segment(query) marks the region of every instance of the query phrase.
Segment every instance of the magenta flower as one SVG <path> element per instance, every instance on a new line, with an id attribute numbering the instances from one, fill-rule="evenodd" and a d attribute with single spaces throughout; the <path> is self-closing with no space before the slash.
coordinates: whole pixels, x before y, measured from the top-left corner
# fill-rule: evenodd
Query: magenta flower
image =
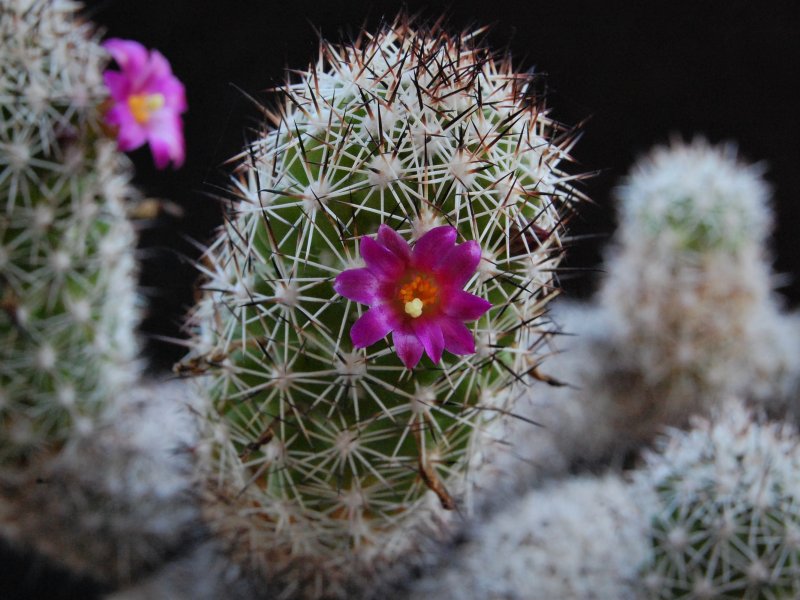
<path id="1" fill-rule="evenodd" d="M 492 306 L 489 302 L 462 289 L 475 271 L 481 258 L 481 250 L 477 242 L 471 241 L 456 245 L 457 230 L 449 226 L 436 227 L 424 234 L 411 249 L 406 241 L 390 227 L 381 224 L 376 240 L 366 236 L 361 238 L 360 249 L 367 268 L 350 269 L 338 274 L 333 287 L 342 297 L 371 306 L 354 324 L 349 335 L 357 348 L 369 347 L 391 332 L 396 352 L 407 368 L 412 369 L 420 360 L 424 350 L 434 363 L 438 363 L 444 350 L 461 355 L 475 353 L 475 340 L 463 321 L 475 321 Z"/>
<path id="2" fill-rule="evenodd" d="M 119 66 L 121 71 L 108 70 L 103 73 L 104 81 L 111 94 L 112 104 L 105 116 L 107 124 L 117 130 L 119 149 L 127 152 L 149 143 L 156 167 L 163 170 L 171 160 L 176 168 L 184 164 L 185 150 L 181 113 L 187 110 L 184 85 L 172 74 L 169 62 L 156 50 L 150 52 L 138 42 L 111 38 L 102 45 L 108 51 Z"/>

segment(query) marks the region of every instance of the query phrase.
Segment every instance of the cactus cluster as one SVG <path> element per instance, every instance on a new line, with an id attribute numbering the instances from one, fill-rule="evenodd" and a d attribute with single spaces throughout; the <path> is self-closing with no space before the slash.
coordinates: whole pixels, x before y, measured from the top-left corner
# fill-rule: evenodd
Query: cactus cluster
<path id="1" fill-rule="evenodd" d="M 553 270 L 559 259 L 563 215 L 575 196 L 569 175 L 561 171 L 574 137 L 551 119 L 530 88 L 528 76 L 514 72 L 509 59 L 493 55 L 479 43 L 480 32 L 450 36 L 438 25 L 416 27 L 404 16 L 372 35 L 365 33 L 348 45 L 322 43 L 318 59 L 305 71 L 293 72 L 273 108 L 264 108 L 268 124 L 243 155 L 226 224 L 204 257 L 205 293 L 193 315 L 194 348 L 179 370 L 197 375 L 202 393 L 214 403 L 209 430 L 209 474 L 229 510 L 211 521 L 268 573 L 289 569 L 306 568 L 310 587 L 320 586 L 318 564 L 353 564 L 358 557 L 398 555 L 409 542 L 408 529 L 438 521 L 441 510 L 457 507 L 475 425 L 506 409 L 531 381 L 526 374 L 538 364 L 537 348 L 549 330 L 542 307 L 555 294 Z M 425 357 L 415 369 L 407 369 L 386 341 L 359 350 L 347 335 L 363 307 L 334 293 L 333 280 L 346 269 L 362 266 L 358 242 L 378 234 L 382 225 L 412 244 L 439 225 L 455 228 L 458 242 L 478 243 L 481 261 L 464 289 L 492 303 L 491 309 L 469 326 L 476 352 L 457 356 L 446 353 L 435 366 Z"/>
<path id="2" fill-rule="evenodd" d="M 10 0 L 0 5 L 0 45 L 2 50 L 0 81 L 0 253 L 0 424 L 6 433 L 0 439 L 0 465 L 4 468 L 27 464 L 37 456 L 59 451 L 69 440 L 89 433 L 104 401 L 129 385 L 136 375 L 137 344 L 133 334 L 137 317 L 132 228 L 125 218 L 123 201 L 130 196 L 128 161 L 114 150 L 115 143 L 102 133 L 100 107 L 107 94 L 100 73 L 108 59 L 90 25 L 78 20 L 75 3 Z"/>
<path id="3" fill-rule="evenodd" d="M 193 385 L 142 385 L 136 360 L 133 232 L 124 215 L 130 168 L 101 124 L 115 109 L 118 141 L 150 142 L 159 165 L 183 162 L 183 89 L 163 57 L 134 42 L 114 39 L 105 46 L 122 70 L 101 76 L 110 57 L 68 0 L 5 0 L 0 12 L 0 536 L 110 586 L 133 583 L 116 598 L 392 597 L 641 599 L 800 598 L 800 439 L 793 426 L 766 421 L 800 406 L 800 320 L 780 311 L 763 243 L 769 228 L 768 191 L 757 168 L 739 163 L 732 149 L 699 141 L 658 149 L 641 161 L 620 189 L 620 228 L 597 302 L 557 304 L 549 315 L 569 207 L 579 197 L 568 169 L 573 132 L 550 119 L 528 76 L 482 46 L 482 31 L 453 34 L 403 16 L 344 45 L 322 42 L 316 62 L 290 76 L 263 112 L 267 122 L 239 158 L 224 224 L 202 259 L 202 293 L 191 315 L 190 354 L 176 367 Z M 655 451 L 641 453 L 664 425 L 687 426 L 693 412 L 709 416 L 659 439 Z"/>
<path id="4" fill-rule="evenodd" d="M 651 557 L 641 568 L 641 578 L 650 597 L 666 599 L 685 598 L 738 598 L 781 599 L 796 598 L 800 593 L 800 459 L 797 430 L 787 424 L 763 423 L 738 402 L 730 402 L 711 420 L 700 420 L 690 432 L 673 431 L 659 441 L 659 452 L 648 453 L 646 467 L 637 474 L 637 487 L 656 494 L 656 501 L 645 509 L 652 521 Z"/>

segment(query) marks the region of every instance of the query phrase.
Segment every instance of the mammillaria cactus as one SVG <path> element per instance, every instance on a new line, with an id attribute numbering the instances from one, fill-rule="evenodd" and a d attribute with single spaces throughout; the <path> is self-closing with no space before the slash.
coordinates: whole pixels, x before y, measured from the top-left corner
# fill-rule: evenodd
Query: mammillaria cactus
<path id="1" fill-rule="evenodd" d="M 269 124 L 243 155 L 227 223 L 204 257 L 205 294 L 194 314 L 194 349 L 179 369 L 195 375 L 214 408 L 209 429 L 209 474 L 219 497 L 208 505 L 213 527 L 233 542 L 237 557 L 274 577 L 285 575 L 292 590 L 312 595 L 345 595 L 344 573 L 365 563 L 391 559 L 420 543 L 411 532 L 437 524 L 459 507 L 473 431 L 485 419 L 509 409 L 538 365 L 537 347 L 549 330 L 541 310 L 554 293 L 553 269 L 559 261 L 561 221 L 573 196 L 570 177 L 561 171 L 573 138 L 551 119 L 507 58 L 497 58 L 476 42 L 480 32 L 449 35 L 438 26 L 416 28 L 405 16 L 344 46 L 323 43 L 317 62 L 282 87 L 279 105 L 265 111 Z"/>
<path id="2" fill-rule="evenodd" d="M 187 502 L 184 484 L 191 470 L 188 456 L 177 451 L 191 437 L 191 426 L 180 411 L 188 400 L 182 389 L 137 386 L 140 374 L 136 328 L 139 317 L 134 260 L 135 234 L 126 214 L 133 192 L 129 160 L 116 150 L 125 124 L 108 119 L 111 110 L 118 116 L 136 107 L 123 98 L 110 99 L 104 76 L 124 85 L 124 76 L 103 71 L 113 57 L 121 63 L 126 59 L 112 44 L 107 52 L 94 28 L 78 15 L 79 4 L 60 0 L 11 0 L 0 3 L 0 303 L 0 535 L 17 546 L 36 551 L 77 572 L 107 583 L 126 581 L 157 562 L 164 552 L 187 539 L 185 524 L 196 517 L 196 505 Z M 133 42 L 125 44 L 139 49 L 138 74 L 141 80 L 152 82 L 145 50 Z M 172 116 L 170 110 L 150 111 L 137 124 Z M 162 58 L 157 70 L 163 80 L 166 65 Z M 182 138 L 170 137 L 182 150 Z"/>
<path id="3" fill-rule="evenodd" d="M 133 258 L 134 234 L 125 216 L 123 201 L 131 196 L 128 160 L 114 151 L 115 142 L 101 132 L 101 105 L 108 95 L 100 73 L 108 59 L 91 27 L 74 16 L 77 6 L 71 2 L 29 2 L 13 0 L 0 6 L 0 69 L 0 211 L 0 295 L 3 307 L 0 317 L 0 421 L 6 434 L 0 438 L 1 470 L 24 465 L 41 455 L 57 451 L 73 437 L 88 434 L 104 402 L 129 385 L 138 373 L 134 363 L 138 347 L 133 331 L 138 319 Z"/>
<path id="4" fill-rule="evenodd" d="M 494 598 L 536 600 L 571 598 L 583 600 L 633 600 L 636 596 L 638 574 L 637 565 L 648 552 L 648 525 L 642 510 L 647 497 L 635 495 L 629 484 L 616 474 L 610 473 L 600 477 L 583 475 L 572 479 L 552 481 L 513 500 L 484 520 L 471 524 L 460 544 L 450 551 L 442 551 L 436 563 L 437 568 L 412 584 L 408 598 L 464 600 Z"/>
<path id="5" fill-rule="evenodd" d="M 647 466 L 638 473 L 637 486 L 647 494 L 656 494 L 657 501 L 644 507 L 652 520 L 651 557 L 642 567 L 641 575 L 650 597 L 667 599 L 682 598 L 747 598 L 782 599 L 797 598 L 800 593 L 800 460 L 797 431 L 787 424 L 762 423 L 738 402 L 730 401 L 711 421 L 699 419 L 690 432 L 673 431 L 659 441 L 659 452 L 647 454 Z"/>
<path id="6" fill-rule="evenodd" d="M 768 205 L 769 193 L 758 168 L 738 161 L 732 145 L 713 147 L 700 139 L 689 144 L 679 143 L 656 149 L 637 165 L 619 191 L 620 228 L 608 262 L 608 276 L 599 294 L 612 326 L 632 351 L 620 353 L 617 361 L 619 368 L 633 367 L 656 393 L 655 402 L 639 409 L 659 416 L 665 422 L 675 424 L 694 410 L 704 410 L 726 394 L 741 392 L 750 385 L 755 372 L 750 352 L 761 334 L 766 320 L 779 318 L 765 243 L 773 219 Z M 705 406 L 695 406 L 697 396 L 705 399 Z"/>

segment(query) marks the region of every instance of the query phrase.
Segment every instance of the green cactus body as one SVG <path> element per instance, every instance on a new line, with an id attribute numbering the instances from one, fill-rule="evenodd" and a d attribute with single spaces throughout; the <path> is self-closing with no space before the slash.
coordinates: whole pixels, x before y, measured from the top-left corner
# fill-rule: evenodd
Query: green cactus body
<path id="1" fill-rule="evenodd" d="M 547 329 L 542 306 L 554 295 L 552 267 L 557 264 L 564 207 L 572 198 L 570 179 L 557 166 L 567 158 L 572 137 L 563 133 L 527 92 L 528 77 L 514 73 L 507 59 L 497 60 L 474 42 L 477 33 L 450 37 L 437 28 L 415 31 L 403 17 L 374 36 L 365 34 L 348 47 L 323 43 L 317 63 L 283 88 L 281 104 L 266 112 L 270 125 L 243 155 L 229 219 L 206 255 L 204 296 L 194 315 L 194 349 L 180 369 L 201 374 L 202 392 L 212 400 L 218 421 L 212 442 L 213 472 L 220 481 L 238 480 L 229 493 L 245 504 L 239 527 L 217 518 L 217 527 L 235 529 L 256 562 L 269 555 L 275 571 L 280 557 L 317 557 L 345 561 L 349 550 L 391 554 L 383 536 L 406 528 L 431 490 L 446 509 L 456 505 L 475 424 L 509 405 L 538 359 L 536 349 Z M 476 354 L 461 356 L 446 354 L 437 366 L 425 357 L 413 371 L 405 368 L 387 340 L 361 350 L 355 349 L 348 332 L 365 307 L 335 294 L 332 285 L 336 275 L 360 264 L 358 238 L 374 235 L 383 223 L 412 243 L 436 224 L 456 227 L 459 241 L 476 240 L 483 251 L 479 268 L 464 289 L 493 303 L 491 310 L 469 326 L 476 339 Z"/>
<path id="2" fill-rule="evenodd" d="M 800 507 L 798 501 L 798 475 L 797 432 L 787 425 L 761 424 L 741 405 L 732 402 L 716 422 L 702 421 L 689 433 L 675 431 L 662 441 L 662 454 L 649 456 L 647 468 L 640 473 L 638 484 L 647 493 L 655 493 L 656 501 L 647 510 L 652 520 L 651 555 L 641 569 L 641 577 L 650 597 L 663 599 L 686 598 L 702 599 L 741 598 L 767 600 L 796 598 L 800 592 Z"/>
<path id="3" fill-rule="evenodd" d="M 100 130 L 100 106 L 106 96 L 100 73 L 107 58 L 90 27 L 75 17 L 75 3 L 13 0 L 0 6 L 0 219 L 0 413 L 0 463 L 4 468 L 27 463 L 39 452 L 58 451 L 73 436 L 88 433 L 104 399 L 124 388 L 135 376 L 134 359 L 137 348 L 133 335 L 137 316 L 133 259 L 134 236 L 121 203 L 128 195 L 129 165 Z"/>

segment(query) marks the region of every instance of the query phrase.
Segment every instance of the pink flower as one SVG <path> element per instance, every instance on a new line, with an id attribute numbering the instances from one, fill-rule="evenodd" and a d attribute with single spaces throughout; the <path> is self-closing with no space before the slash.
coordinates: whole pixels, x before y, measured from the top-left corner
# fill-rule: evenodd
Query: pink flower
<path id="1" fill-rule="evenodd" d="M 117 39 L 111 39 L 102 44 L 120 67 L 121 71 L 108 70 L 103 73 L 104 81 L 111 94 L 112 104 L 105 116 L 106 123 L 116 129 L 120 151 L 131 151 L 149 142 L 156 167 L 163 170 L 171 160 L 176 168 L 184 164 L 185 150 L 181 114 L 187 110 L 184 85 L 172 74 L 169 62 L 157 51 L 148 52 L 139 42 Z"/>
<path id="2" fill-rule="evenodd" d="M 412 369 L 420 360 L 424 350 L 434 363 L 438 363 L 444 350 L 461 355 L 475 353 L 475 340 L 463 321 L 475 321 L 491 307 L 490 302 L 461 289 L 475 272 L 481 257 L 481 250 L 477 242 L 471 241 L 456 245 L 457 230 L 449 226 L 436 227 L 424 234 L 411 249 L 406 241 L 390 227 L 381 224 L 376 240 L 366 236 L 361 238 L 360 250 L 367 268 L 350 269 L 339 274 L 334 283 L 334 290 L 345 298 L 371 306 L 352 326 L 350 334 L 355 346 L 360 349 L 374 344 L 391 332 L 397 354 L 408 369 Z"/>

